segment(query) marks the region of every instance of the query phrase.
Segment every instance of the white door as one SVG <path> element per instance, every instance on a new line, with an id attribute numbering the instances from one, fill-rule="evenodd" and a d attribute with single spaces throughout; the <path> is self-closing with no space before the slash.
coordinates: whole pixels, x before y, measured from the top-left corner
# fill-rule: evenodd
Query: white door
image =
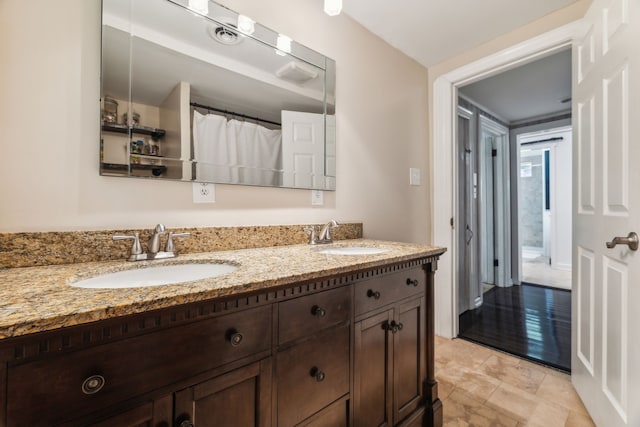
<path id="1" fill-rule="evenodd" d="M 325 162 L 325 119 L 323 114 L 318 114 L 283 110 L 281 114 L 282 126 L 283 183 L 285 187 L 308 188 L 324 188 Z"/>
<path id="2" fill-rule="evenodd" d="M 596 424 L 603 427 L 640 426 L 640 254 L 623 244 L 610 249 L 604 245 L 615 236 L 626 237 L 631 231 L 640 232 L 640 168 L 636 163 L 640 158 L 640 0 L 594 0 L 585 20 L 590 26 L 585 37 L 574 46 L 574 139 L 574 186 L 573 280 L 575 287 L 572 303 L 573 322 L 572 349 L 572 380 Z"/>

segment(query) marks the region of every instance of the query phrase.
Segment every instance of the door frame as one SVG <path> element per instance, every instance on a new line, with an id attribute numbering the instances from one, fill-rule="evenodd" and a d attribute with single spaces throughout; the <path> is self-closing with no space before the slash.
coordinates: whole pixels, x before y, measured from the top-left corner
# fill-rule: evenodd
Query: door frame
<path id="1" fill-rule="evenodd" d="M 494 75 L 573 45 L 575 40 L 584 35 L 587 29 L 582 20 L 578 20 L 453 70 L 437 78 L 433 84 L 431 165 L 431 178 L 433 185 L 433 204 L 431 223 L 433 244 L 450 248 L 441 258 L 438 272 L 439 282 L 435 290 L 435 331 L 437 335 L 449 338 L 457 337 L 458 329 L 456 270 L 458 251 L 458 230 L 452 227 L 457 216 L 456 203 L 458 196 L 458 183 L 456 130 L 458 87 Z"/>

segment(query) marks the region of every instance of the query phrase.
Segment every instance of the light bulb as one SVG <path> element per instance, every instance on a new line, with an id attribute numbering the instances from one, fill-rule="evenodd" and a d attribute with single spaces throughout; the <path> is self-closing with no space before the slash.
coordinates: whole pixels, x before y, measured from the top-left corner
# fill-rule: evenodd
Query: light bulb
<path id="1" fill-rule="evenodd" d="M 276 43 L 277 48 L 276 53 L 283 56 L 287 53 L 291 53 L 291 46 L 292 40 L 290 37 L 280 34 L 279 33 L 277 40 L 277 45 Z"/>
<path id="2" fill-rule="evenodd" d="M 188 4 L 189 9 L 190 9 L 195 12 L 203 15 L 207 15 L 209 10 L 208 9 L 208 0 L 189 0 L 189 6 Z"/>
<path id="3" fill-rule="evenodd" d="M 239 31 L 243 33 L 248 35 L 252 35 L 255 31 L 255 21 L 254 21 L 250 18 L 244 15 L 238 15 L 238 23 L 237 27 Z"/>
<path id="4" fill-rule="evenodd" d="M 331 16 L 335 16 L 340 14 L 342 9 L 342 0 L 324 0 L 324 10 L 327 15 Z"/>

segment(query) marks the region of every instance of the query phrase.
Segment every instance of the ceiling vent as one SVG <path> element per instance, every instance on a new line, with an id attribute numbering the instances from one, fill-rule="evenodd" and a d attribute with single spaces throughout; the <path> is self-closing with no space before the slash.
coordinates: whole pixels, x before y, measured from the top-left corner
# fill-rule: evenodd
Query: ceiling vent
<path id="1" fill-rule="evenodd" d="M 282 79 L 291 81 L 300 84 L 304 83 L 310 80 L 314 79 L 318 76 L 318 72 L 314 70 L 310 67 L 304 64 L 295 61 L 291 61 L 279 69 L 275 73 L 277 77 Z"/>
<path id="2" fill-rule="evenodd" d="M 240 37 L 237 31 L 234 31 L 237 27 L 234 19 L 225 17 L 217 18 L 214 19 L 222 24 L 209 25 L 208 30 L 209 36 L 216 41 L 225 45 L 235 45 L 239 43 L 244 39 Z"/>

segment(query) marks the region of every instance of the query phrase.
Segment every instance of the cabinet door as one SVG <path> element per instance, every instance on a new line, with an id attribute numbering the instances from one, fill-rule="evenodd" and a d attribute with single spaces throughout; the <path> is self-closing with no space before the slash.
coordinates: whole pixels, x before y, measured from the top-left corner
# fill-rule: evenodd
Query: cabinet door
<path id="1" fill-rule="evenodd" d="M 391 335 L 387 330 L 389 325 L 393 318 L 393 310 L 389 310 L 360 321 L 355 324 L 354 371 L 354 423 L 356 427 L 379 427 L 392 425 L 392 373 L 393 349 Z"/>
<path id="2" fill-rule="evenodd" d="M 421 405 L 423 398 L 422 380 L 425 376 L 424 358 L 425 344 L 424 317 L 424 298 L 417 298 L 408 302 L 399 305 L 395 310 L 395 320 L 398 327 L 397 331 L 392 333 L 394 345 L 393 387 L 394 391 L 394 422 L 397 423 L 408 416 Z"/>
<path id="3" fill-rule="evenodd" d="M 270 358 L 235 370 L 176 393 L 176 419 L 175 424 L 179 425 L 185 421 L 189 420 L 198 427 L 269 427 L 271 416 L 271 387 L 272 365 Z"/>
<path id="4" fill-rule="evenodd" d="M 164 398 L 138 406 L 134 408 L 114 414 L 97 422 L 92 422 L 88 424 L 83 423 L 81 424 L 90 427 L 108 427 L 112 426 L 127 427 L 171 427 L 173 408 L 173 400 L 171 394 Z"/>

